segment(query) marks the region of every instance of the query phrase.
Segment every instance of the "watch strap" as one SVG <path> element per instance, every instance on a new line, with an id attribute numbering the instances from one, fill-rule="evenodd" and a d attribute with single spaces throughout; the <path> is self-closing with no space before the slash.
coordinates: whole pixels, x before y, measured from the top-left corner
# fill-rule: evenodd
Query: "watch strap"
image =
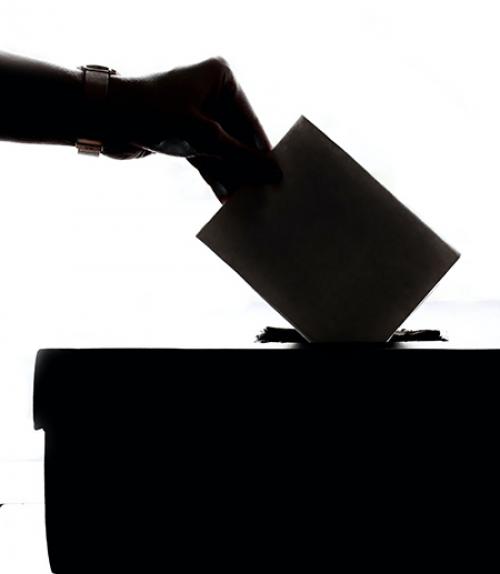
<path id="1" fill-rule="evenodd" d="M 83 95 L 85 103 L 86 113 L 86 117 L 95 119 L 103 117 L 103 111 L 109 88 L 109 76 L 117 74 L 116 70 L 100 65 L 91 64 L 79 67 L 83 72 Z M 100 140 L 88 137 L 77 138 L 76 145 L 79 153 L 90 155 L 97 156 L 102 152 L 103 144 Z"/>

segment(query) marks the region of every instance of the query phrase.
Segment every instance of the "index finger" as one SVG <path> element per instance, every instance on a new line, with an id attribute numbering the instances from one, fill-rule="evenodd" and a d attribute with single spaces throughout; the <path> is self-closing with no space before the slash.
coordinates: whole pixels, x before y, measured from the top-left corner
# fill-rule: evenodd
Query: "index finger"
<path id="1" fill-rule="evenodd" d="M 218 100 L 216 104 L 215 117 L 225 131 L 240 141 L 260 151 L 271 151 L 271 144 L 245 93 L 236 79 L 231 69 L 227 63 L 223 60 L 221 87 Z"/>

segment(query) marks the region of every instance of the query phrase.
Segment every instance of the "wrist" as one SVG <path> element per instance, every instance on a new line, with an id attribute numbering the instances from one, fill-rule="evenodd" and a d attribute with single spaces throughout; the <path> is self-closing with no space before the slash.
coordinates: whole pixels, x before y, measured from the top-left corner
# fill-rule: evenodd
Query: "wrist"
<path id="1" fill-rule="evenodd" d="M 142 80 L 138 78 L 126 77 L 115 75 L 110 77 L 106 107 L 106 113 L 103 119 L 103 141 L 119 142 L 129 144 L 137 143 L 139 133 L 141 110 L 143 106 L 143 89 Z"/>
<path id="2" fill-rule="evenodd" d="M 82 121 L 83 99 L 81 95 L 82 75 L 81 70 L 65 69 L 59 69 L 52 74 L 52 80 L 57 87 L 51 90 L 52 100 L 44 106 L 46 113 L 41 117 L 42 131 L 40 135 L 40 140 L 50 143 L 56 143 L 68 145 L 74 145 L 82 127 Z"/>

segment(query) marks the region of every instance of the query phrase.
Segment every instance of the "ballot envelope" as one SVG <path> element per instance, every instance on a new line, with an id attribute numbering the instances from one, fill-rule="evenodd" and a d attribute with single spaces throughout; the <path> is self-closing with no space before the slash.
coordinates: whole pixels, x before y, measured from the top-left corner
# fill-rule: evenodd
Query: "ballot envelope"
<path id="1" fill-rule="evenodd" d="M 459 258 L 459 254 L 398 200 L 351 157 L 306 118 L 302 116 L 277 145 L 273 152 L 283 172 L 283 179 L 279 184 L 241 186 L 196 236 L 231 267 L 261 296 L 310 342 L 386 341 L 422 301 Z"/>

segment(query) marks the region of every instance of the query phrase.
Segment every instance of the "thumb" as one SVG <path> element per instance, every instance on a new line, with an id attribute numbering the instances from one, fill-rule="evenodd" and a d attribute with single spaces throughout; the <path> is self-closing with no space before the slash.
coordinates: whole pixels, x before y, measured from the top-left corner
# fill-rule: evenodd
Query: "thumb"
<path id="1" fill-rule="evenodd" d="M 194 147 L 201 153 L 218 157 L 223 160 L 242 170 L 244 174 L 251 174 L 253 179 L 257 178 L 267 182 L 278 182 L 282 176 L 281 169 L 270 151 L 262 151 L 251 147 L 238 140 L 227 132 L 218 122 L 206 116 L 198 114 L 193 136 Z"/>

